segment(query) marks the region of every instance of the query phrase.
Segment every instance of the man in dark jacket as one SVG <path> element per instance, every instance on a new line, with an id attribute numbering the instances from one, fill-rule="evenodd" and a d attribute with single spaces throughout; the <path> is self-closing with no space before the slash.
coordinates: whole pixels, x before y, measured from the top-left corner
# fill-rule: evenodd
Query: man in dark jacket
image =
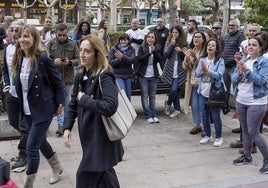
<path id="1" fill-rule="evenodd" d="M 0 26 L 0 50 L 4 50 L 4 41 L 3 38 L 4 40 L 7 36 L 6 32 L 4 27 Z"/>
<path id="2" fill-rule="evenodd" d="M 223 56 L 225 64 L 225 70 L 223 78 L 227 89 L 228 99 L 229 99 L 231 83 L 231 76 L 236 66 L 236 62 L 234 58 L 235 53 L 238 52 L 239 52 L 240 45 L 243 40 L 245 40 L 245 36 L 243 34 L 241 30 L 239 30 L 239 26 L 238 21 L 234 20 L 232 20 L 229 22 L 228 33 L 224 39 Z"/>
<path id="3" fill-rule="evenodd" d="M 47 46 L 48 52 L 52 55 L 54 59 L 54 63 L 56 66 L 65 84 L 66 102 L 67 105 L 71 98 L 70 94 L 72 85 L 74 82 L 74 66 L 78 65 L 79 58 L 79 54 L 78 49 L 76 42 L 72 41 L 73 40 L 68 39 L 68 33 L 67 26 L 64 24 L 58 24 L 56 28 L 56 39 L 54 39 L 48 42 Z M 63 125 L 64 113 L 63 113 L 57 117 L 59 127 L 56 133 L 59 136 L 63 135 L 63 131 L 62 127 Z M 67 109 L 66 107 L 65 110 Z"/>
<path id="4" fill-rule="evenodd" d="M 161 49 L 160 51 L 162 56 L 163 54 L 163 52 L 167 38 L 169 34 L 169 29 L 165 27 L 164 23 L 163 18 L 158 18 L 156 21 L 157 24 L 153 30 L 157 35 L 157 40 L 158 42 L 156 43 L 161 45 Z"/>

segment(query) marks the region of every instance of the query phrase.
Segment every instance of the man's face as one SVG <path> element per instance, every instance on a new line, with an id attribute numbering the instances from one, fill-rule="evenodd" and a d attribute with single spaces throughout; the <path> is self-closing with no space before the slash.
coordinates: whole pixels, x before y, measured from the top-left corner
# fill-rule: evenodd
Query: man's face
<path id="1" fill-rule="evenodd" d="M 238 27 L 237 22 L 233 21 L 230 21 L 228 27 L 229 34 L 230 33 L 236 33 L 234 32 L 238 31 Z"/>
<path id="2" fill-rule="evenodd" d="M 163 19 L 159 19 L 161 18 L 157 19 L 156 23 L 158 28 L 162 28 L 164 25 Z"/>
<path id="3" fill-rule="evenodd" d="M 195 26 L 193 22 L 188 22 L 187 25 L 187 29 L 189 33 L 190 31 L 190 33 L 194 31 Z"/>
<path id="4" fill-rule="evenodd" d="M 248 29 L 249 37 L 253 37 L 257 35 L 260 31 L 260 29 L 256 26 L 249 26 Z"/>
<path id="5" fill-rule="evenodd" d="M 212 29 L 212 30 L 217 36 L 221 35 L 222 28 L 220 24 L 216 23 L 214 23 Z"/>
<path id="6" fill-rule="evenodd" d="M 16 41 L 18 38 L 19 29 L 20 27 L 16 25 L 11 25 L 9 29 L 9 32 L 11 37 L 13 41 Z"/>
<path id="7" fill-rule="evenodd" d="M 51 29 L 52 25 L 52 20 L 48 18 L 46 18 L 44 22 L 44 28 L 49 29 Z"/>
<path id="8" fill-rule="evenodd" d="M 66 41 L 68 37 L 67 33 L 68 34 L 67 28 L 66 30 L 60 31 L 61 30 L 56 30 L 56 36 L 58 41 L 62 43 Z"/>
<path id="9" fill-rule="evenodd" d="M 132 29 L 136 29 L 138 26 L 138 20 L 132 20 L 131 25 Z"/>

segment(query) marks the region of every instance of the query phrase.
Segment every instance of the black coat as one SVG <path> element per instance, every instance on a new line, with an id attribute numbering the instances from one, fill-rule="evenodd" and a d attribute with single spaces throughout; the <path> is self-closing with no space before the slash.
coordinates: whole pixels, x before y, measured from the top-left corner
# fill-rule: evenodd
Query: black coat
<path id="1" fill-rule="evenodd" d="M 52 59 L 48 57 L 47 53 L 44 53 L 37 57 L 37 61 L 32 69 L 31 69 L 28 81 L 28 93 L 27 97 L 31 114 L 32 119 L 32 123 L 38 123 L 46 121 L 51 121 L 60 103 L 61 104 L 65 105 L 64 83 L 60 77 L 60 75 L 55 66 Z M 20 63 L 15 79 L 15 86 L 19 101 L 21 114 L 24 112 L 23 107 L 23 100 L 22 85 L 20 79 L 20 75 L 22 63 Z M 44 75 L 44 71 L 41 71 L 42 67 L 39 62 L 43 62 L 47 78 Z"/>
<path id="2" fill-rule="evenodd" d="M 137 75 L 142 77 L 146 74 L 146 70 L 148 65 L 148 62 L 149 58 L 151 55 L 149 51 L 149 47 L 148 45 L 144 46 L 146 47 L 140 46 L 138 54 L 137 73 Z M 158 66 L 157 68 L 157 63 L 161 61 L 162 57 L 160 50 L 161 50 L 161 46 L 160 45 L 156 45 L 155 51 L 153 53 L 153 59 L 154 77 L 156 77 L 156 79 L 159 75 Z"/>
<path id="3" fill-rule="evenodd" d="M 108 55 L 109 63 L 113 68 L 113 69 L 115 76 L 120 78 L 127 79 L 133 76 L 133 71 L 134 71 L 131 65 L 136 63 L 135 51 L 133 47 L 129 45 L 128 48 L 125 52 L 121 52 L 123 53 L 123 56 L 121 60 L 120 60 L 117 58 L 115 56 L 116 51 L 120 51 L 120 49 L 118 47 L 118 45 L 116 45 L 109 51 Z"/>
<path id="4" fill-rule="evenodd" d="M 72 129 L 74 123 L 77 116 L 79 135 L 83 153 L 81 163 L 80 161 L 79 171 L 96 172 L 108 170 L 122 160 L 123 153 L 124 153 L 121 141 L 111 141 L 109 140 L 103 123 L 100 115 L 111 116 L 116 112 L 118 105 L 118 90 L 115 81 L 114 74 L 110 71 L 104 71 L 101 76 L 103 93 L 101 93 L 99 85 L 98 77 L 92 77 L 86 73 L 88 79 L 85 79 L 85 75 L 78 74 L 76 75 L 72 97 L 67 110 L 64 121 L 64 129 Z M 85 93 L 79 101 L 77 99 L 77 93 L 81 90 Z"/>

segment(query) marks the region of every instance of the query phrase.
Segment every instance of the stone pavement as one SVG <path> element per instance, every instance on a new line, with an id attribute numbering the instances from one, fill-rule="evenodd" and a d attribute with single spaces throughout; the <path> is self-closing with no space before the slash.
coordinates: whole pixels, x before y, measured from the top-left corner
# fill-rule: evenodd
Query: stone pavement
<path id="1" fill-rule="evenodd" d="M 223 135 L 224 143 L 222 147 L 213 147 L 213 143 L 206 145 L 200 145 L 199 141 L 201 138 L 200 134 L 196 135 L 191 135 L 187 132 L 192 128 L 191 118 L 191 114 L 186 115 L 182 114 L 178 119 L 170 119 L 163 114 L 163 105 L 167 95 L 157 95 L 157 108 L 159 112 L 160 123 L 156 124 L 148 124 L 143 118 L 139 96 L 133 96 L 132 102 L 138 113 L 138 117 L 126 138 L 123 141 L 125 151 L 124 160 L 115 167 L 122 188 L 166 188 L 191 187 L 195 188 L 224 187 L 236 187 L 249 188 L 253 187 L 264 188 L 268 187 L 268 175 L 259 174 L 258 171 L 262 165 L 262 159 L 260 153 L 253 154 L 254 164 L 242 166 L 233 166 L 232 161 L 239 156 L 238 149 L 229 148 L 229 144 L 234 140 L 239 138 L 239 134 L 235 134 L 231 133 L 231 129 L 238 127 L 238 120 L 231 118 L 232 112 L 225 116 L 222 114 L 223 128 Z M 48 134 L 48 139 L 57 153 L 64 169 L 60 182 L 54 185 L 49 185 L 48 181 L 52 171 L 42 155 L 38 175 L 35 183 L 35 187 L 42 188 L 48 187 L 55 188 L 75 188 L 75 174 L 81 158 L 81 149 L 76 126 L 72 133 L 72 144 L 70 149 L 65 147 L 63 143 L 63 139 L 55 136 L 56 127 L 56 122 L 54 119 Z M 0 141 L 0 156 L 5 159 L 8 160 L 17 155 L 17 148 L 18 140 L 13 140 L 9 141 Z M 22 188 L 25 173 L 11 173 L 11 178 Z M 267 136 L 264 137 L 268 140 Z"/>

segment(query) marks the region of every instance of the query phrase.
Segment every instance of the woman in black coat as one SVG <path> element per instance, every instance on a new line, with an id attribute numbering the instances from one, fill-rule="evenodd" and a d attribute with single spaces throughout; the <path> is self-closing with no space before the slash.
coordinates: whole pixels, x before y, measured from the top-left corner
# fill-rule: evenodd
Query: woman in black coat
<path id="1" fill-rule="evenodd" d="M 66 146 L 70 148 L 71 131 L 76 118 L 77 118 L 78 124 L 79 135 L 82 147 L 83 153 L 82 159 L 78 168 L 76 178 L 76 188 L 92 188 L 103 187 L 116 188 L 120 187 L 115 171 L 113 168 L 118 162 L 122 161 L 123 153 L 124 153 L 121 141 L 111 141 L 109 140 L 103 123 L 100 115 L 111 116 L 116 112 L 118 105 L 118 90 L 115 81 L 115 77 L 107 60 L 106 53 L 103 43 L 96 35 L 89 35 L 80 40 L 80 58 L 81 68 L 79 72 L 76 76 L 72 98 L 68 106 L 67 113 L 64 120 L 64 141 Z M 100 89 L 99 82 L 99 75 L 101 79 L 103 94 Z"/>
<path id="2" fill-rule="evenodd" d="M 133 69 L 132 65 L 136 62 L 135 52 L 134 48 L 130 45 L 130 39 L 128 35 L 124 33 L 120 35 L 118 40 L 118 44 L 113 47 L 112 48 L 109 52 L 108 57 L 110 65 L 114 68 L 113 69 L 116 79 L 121 89 L 125 91 L 127 96 L 130 101 L 131 99 L 131 87 L 132 89 L 131 81 L 133 74 Z"/>

